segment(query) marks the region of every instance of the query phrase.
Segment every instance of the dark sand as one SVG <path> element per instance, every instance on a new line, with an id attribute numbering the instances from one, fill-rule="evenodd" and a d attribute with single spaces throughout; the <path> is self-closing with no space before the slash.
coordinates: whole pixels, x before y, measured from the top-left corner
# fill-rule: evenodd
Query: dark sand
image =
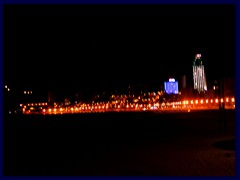
<path id="1" fill-rule="evenodd" d="M 218 111 L 201 111 L 197 112 L 168 114 L 148 112 L 134 113 L 118 113 L 51 115 L 6 115 L 4 121 L 4 175 L 71 175 L 75 176 L 92 175 L 131 175 L 136 176 L 140 175 L 147 176 L 182 176 L 191 175 L 202 176 L 235 176 L 235 110 L 228 110 L 226 113 L 226 128 L 223 133 L 222 122 Z"/>

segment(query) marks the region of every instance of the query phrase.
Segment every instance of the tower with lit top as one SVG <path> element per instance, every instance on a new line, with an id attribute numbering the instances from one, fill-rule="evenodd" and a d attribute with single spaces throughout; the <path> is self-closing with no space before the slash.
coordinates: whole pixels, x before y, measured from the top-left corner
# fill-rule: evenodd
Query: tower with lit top
<path id="1" fill-rule="evenodd" d="M 205 76 L 204 66 L 202 62 L 201 55 L 202 54 L 196 54 L 193 64 L 193 76 L 194 86 L 194 90 L 197 90 L 200 94 L 200 92 L 204 92 L 207 91 L 206 74 Z"/>

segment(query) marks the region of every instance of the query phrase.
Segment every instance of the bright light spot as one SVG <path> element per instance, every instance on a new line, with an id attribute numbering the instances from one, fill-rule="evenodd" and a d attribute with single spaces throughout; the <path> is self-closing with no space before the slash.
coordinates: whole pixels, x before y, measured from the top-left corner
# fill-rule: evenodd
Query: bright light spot
<path id="1" fill-rule="evenodd" d="M 143 111 L 147 110 L 145 109 L 147 108 L 143 108 Z"/>
<path id="2" fill-rule="evenodd" d="M 175 79 L 173 78 L 169 78 L 169 82 L 175 82 Z"/>
<path id="3" fill-rule="evenodd" d="M 234 98 L 230 99 L 233 101 L 231 102 L 235 102 L 235 99 Z"/>
<path id="4" fill-rule="evenodd" d="M 134 99 L 133 102 L 136 102 L 134 103 L 138 102 L 138 99 Z"/>
<path id="5" fill-rule="evenodd" d="M 206 103 L 208 103 L 208 100 L 206 100 Z"/>
<path id="6" fill-rule="evenodd" d="M 5 88 L 7 88 L 7 85 L 5 85 Z"/>
<path id="7" fill-rule="evenodd" d="M 226 98 L 226 102 L 229 102 L 229 100 L 230 99 Z"/>
<path id="8" fill-rule="evenodd" d="M 72 111 L 75 109 L 71 108 L 71 112 Z"/>
<path id="9" fill-rule="evenodd" d="M 29 91 L 26 93 L 29 94 Z"/>
<path id="10" fill-rule="evenodd" d="M 195 103 L 198 104 L 198 100 L 196 100 Z"/>
<path id="11" fill-rule="evenodd" d="M 193 100 L 191 100 L 191 104 L 193 104 Z"/>
<path id="12" fill-rule="evenodd" d="M 20 104 L 20 107 L 24 106 L 22 105 L 24 104 Z"/>
<path id="13" fill-rule="evenodd" d="M 196 54 L 196 58 L 200 58 L 201 56 L 201 54 Z"/>
<path id="14" fill-rule="evenodd" d="M 200 104 L 203 104 L 203 100 L 199 101 L 202 103 Z"/>
<path id="15" fill-rule="evenodd" d="M 44 112 L 47 110 L 43 109 L 43 113 Z"/>
<path id="16" fill-rule="evenodd" d="M 60 108 L 60 111 L 62 111 L 62 108 Z"/>
<path id="17" fill-rule="evenodd" d="M 152 106 L 151 109 L 156 109 L 156 107 L 154 106 Z"/>
<path id="18" fill-rule="evenodd" d="M 211 98 L 211 103 L 213 103 L 213 100 Z"/>
<path id="19" fill-rule="evenodd" d="M 53 110 L 49 109 L 47 110 L 50 112 Z"/>
<path id="20" fill-rule="evenodd" d="M 9 91 L 10 91 L 10 88 L 6 89 Z"/>
<path id="21" fill-rule="evenodd" d="M 190 109 L 188 109 L 188 112 L 190 112 Z"/>
<path id="22" fill-rule="evenodd" d="M 26 91 L 24 91 L 24 94 L 26 94 Z"/>
<path id="23" fill-rule="evenodd" d="M 218 103 L 218 99 L 217 100 L 216 98 L 215 103 Z"/>
<path id="24" fill-rule="evenodd" d="M 221 98 L 221 103 L 223 103 L 223 98 Z"/>

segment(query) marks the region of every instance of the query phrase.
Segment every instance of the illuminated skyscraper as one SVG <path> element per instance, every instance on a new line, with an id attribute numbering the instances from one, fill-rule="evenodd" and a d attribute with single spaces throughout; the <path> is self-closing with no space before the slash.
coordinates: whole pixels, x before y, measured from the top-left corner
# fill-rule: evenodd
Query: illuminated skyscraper
<path id="1" fill-rule="evenodd" d="M 178 84 L 177 80 L 176 82 L 174 78 L 170 78 L 168 82 L 164 82 L 164 88 L 166 93 L 169 94 L 178 94 Z"/>
<path id="2" fill-rule="evenodd" d="M 193 64 L 193 75 L 194 85 L 194 89 L 198 91 L 200 94 L 200 92 L 204 92 L 207 91 L 207 86 L 205 73 L 204 68 L 204 66 L 201 59 L 201 54 L 196 54 Z"/>

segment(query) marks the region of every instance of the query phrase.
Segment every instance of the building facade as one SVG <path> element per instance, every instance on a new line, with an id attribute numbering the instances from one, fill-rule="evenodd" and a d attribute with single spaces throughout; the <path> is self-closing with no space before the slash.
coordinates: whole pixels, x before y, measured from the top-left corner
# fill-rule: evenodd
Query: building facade
<path id="1" fill-rule="evenodd" d="M 202 92 L 206 92 L 207 90 L 207 85 L 205 72 L 203 62 L 202 64 L 201 54 L 196 54 L 193 64 L 193 76 L 194 86 L 194 90 L 196 90 L 200 93 Z"/>
<path id="2" fill-rule="evenodd" d="M 170 78 L 168 82 L 164 82 L 164 89 L 167 94 L 178 94 L 178 84 L 177 80 L 176 82 L 174 78 Z"/>

